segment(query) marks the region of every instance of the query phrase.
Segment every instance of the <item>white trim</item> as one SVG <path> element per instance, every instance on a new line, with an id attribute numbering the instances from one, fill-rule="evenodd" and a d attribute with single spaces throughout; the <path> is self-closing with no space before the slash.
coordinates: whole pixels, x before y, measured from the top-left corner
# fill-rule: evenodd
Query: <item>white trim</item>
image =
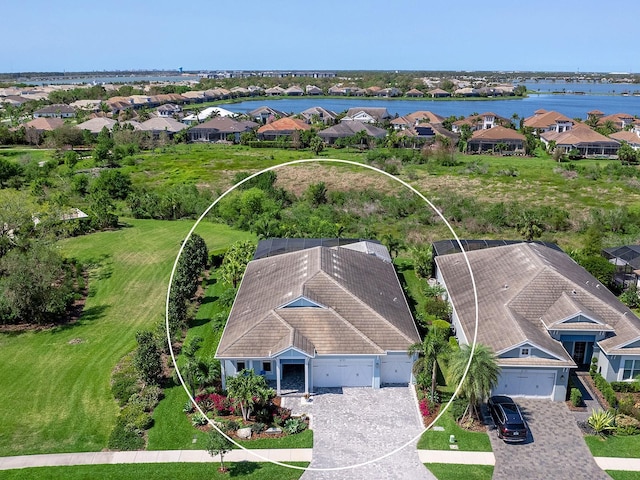
<path id="1" fill-rule="evenodd" d="M 499 357 L 502 354 L 517 348 L 520 348 L 524 345 L 538 349 L 543 352 L 546 353 L 556 359 L 561 361 L 565 361 L 566 359 L 560 357 L 556 354 L 551 352 L 546 349 L 541 347 L 527 339 L 519 343 L 506 348 L 499 351 L 494 354 Z M 537 358 L 536 356 L 532 358 Z"/>

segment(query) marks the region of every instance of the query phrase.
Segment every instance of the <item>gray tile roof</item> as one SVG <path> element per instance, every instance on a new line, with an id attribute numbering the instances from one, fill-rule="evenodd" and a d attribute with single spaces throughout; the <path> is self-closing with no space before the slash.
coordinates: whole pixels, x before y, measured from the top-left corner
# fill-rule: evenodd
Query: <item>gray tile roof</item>
<path id="1" fill-rule="evenodd" d="M 548 331 L 556 329 L 554 324 L 572 314 L 582 313 L 604 324 L 598 331 L 616 331 L 598 344 L 608 353 L 619 352 L 619 346 L 640 336 L 640 320 L 607 289 L 590 274 L 562 252 L 535 243 L 521 243 L 467 252 L 477 286 L 479 315 L 478 341 L 489 346 L 497 353 L 529 341 L 555 355 L 560 359 L 570 360 L 560 343 L 552 338 Z M 450 296 L 467 337 L 472 338 L 475 324 L 475 312 L 473 291 L 468 269 L 461 253 L 437 256 L 434 260 L 442 274 Z M 558 330 L 572 327 L 564 323 Z"/>
<path id="2" fill-rule="evenodd" d="M 383 354 L 387 351 L 406 351 L 411 344 L 419 341 L 419 336 L 392 264 L 370 254 L 343 248 L 319 247 L 253 260 L 248 265 L 215 356 L 221 358 L 270 357 L 291 346 L 312 356 L 316 354 Z M 282 307 L 302 296 L 316 303 L 319 307 Z"/>

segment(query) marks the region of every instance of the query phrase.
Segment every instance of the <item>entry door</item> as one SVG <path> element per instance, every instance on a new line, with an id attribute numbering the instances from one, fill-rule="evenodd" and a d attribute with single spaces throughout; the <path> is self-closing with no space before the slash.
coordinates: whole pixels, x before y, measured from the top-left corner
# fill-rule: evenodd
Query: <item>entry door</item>
<path id="1" fill-rule="evenodd" d="M 577 365 L 582 365 L 585 363 L 584 360 L 586 349 L 586 342 L 574 342 L 574 348 L 572 357 Z"/>

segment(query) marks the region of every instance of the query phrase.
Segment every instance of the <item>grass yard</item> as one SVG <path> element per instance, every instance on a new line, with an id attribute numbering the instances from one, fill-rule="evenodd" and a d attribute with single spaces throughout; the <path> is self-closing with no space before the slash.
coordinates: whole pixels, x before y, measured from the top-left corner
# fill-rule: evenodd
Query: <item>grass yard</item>
<path id="1" fill-rule="evenodd" d="M 456 480 L 460 479 L 471 480 L 490 480 L 493 475 L 494 467 L 490 465 L 472 465 L 454 464 L 430 463 L 425 465 L 435 476 L 439 480 Z"/>
<path id="2" fill-rule="evenodd" d="M 100 478 L 104 479 L 135 480 L 150 478 L 157 480 L 180 480 L 225 479 L 239 477 L 248 480 L 294 480 L 301 477 L 303 470 L 284 467 L 268 463 L 242 462 L 224 464 L 231 470 L 223 475 L 217 471 L 220 464 L 216 461 L 211 463 L 183 463 L 137 464 L 97 465 L 55 467 L 42 467 L 26 469 L 0 471 L 0 480 L 83 480 Z M 289 464 L 301 467 L 307 467 L 309 463 L 295 462 Z"/>
<path id="3" fill-rule="evenodd" d="M 416 448 L 426 450 L 450 450 L 449 445 L 450 434 L 455 436 L 459 451 L 474 451 L 491 452 L 492 450 L 489 438 L 486 433 L 468 431 L 461 428 L 457 424 L 449 414 L 446 412 L 434 426 L 440 426 L 444 427 L 444 431 L 437 431 L 432 428 L 423 433 Z"/>
<path id="4" fill-rule="evenodd" d="M 640 472 L 632 471 L 624 471 L 610 470 L 606 470 L 606 473 L 614 480 L 640 480 Z"/>
<path id="5" fill-rule="evenodd" d="M 157 322 L 163 320 L 166 291 L 171 269 L 181 242 L 194 222 L 171 222 L 148 220 L 126 220 L 127 226 L 115 231 L 98 233 L 64 240 L 59 243 L 59 248 L 65 255 L 74 257 L 91 266 L 90 289 L 83 317 L 75 324 L 38 332 L 0 333 L 0 390 L 3 394 L 0 410 L 2 433 L 0 437 L 0 456 L 11 455 L 102 450 L 115 421 L 118 410 L 110 390 L 111 371 L 120 358 L 135 348 L 135 331 L 153 328 Z M 207 243 L 210 250 L 218 249 L 240 239 L 252 238 L 248 233 L 235 231 L 225 226 L 203 222 L 197 231 Z"/>
<path id="6" fill-rule="evenodd" d="M 640 436 L 619 436 L 617 435 L 607 436 L 605 440 L 598 436 L 592 435 L 585 436 L 585 440 L 591 452 L 594 457 L 612 457 L 635 458 L 640 458 Z"/>

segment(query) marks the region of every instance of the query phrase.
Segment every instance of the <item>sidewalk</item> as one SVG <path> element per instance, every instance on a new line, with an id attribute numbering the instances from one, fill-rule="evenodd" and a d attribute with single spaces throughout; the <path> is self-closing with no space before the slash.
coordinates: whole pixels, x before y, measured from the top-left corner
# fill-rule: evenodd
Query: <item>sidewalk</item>
<path id="1" fill-rule="evenodd" d="M 218 462 L 219 456 L 212 457 L 206 450 L 170 450 L 168 451 L 138 451 L 116 452 L 99 452 L 47 454 L 7 457 L 0 457 L 0 470 L 16 469 L 34 467 L 84 465 L 135 463 L 173 463 L 188 462 L 195 463 Z M 311 462 L 312 449 L 260 449 L 247 451 L 238 449 L 231 451 L 224 456 L 224 461 L 235 462 L 249 461 L 256 462 L 270 461 L 287 462 Z"/>

